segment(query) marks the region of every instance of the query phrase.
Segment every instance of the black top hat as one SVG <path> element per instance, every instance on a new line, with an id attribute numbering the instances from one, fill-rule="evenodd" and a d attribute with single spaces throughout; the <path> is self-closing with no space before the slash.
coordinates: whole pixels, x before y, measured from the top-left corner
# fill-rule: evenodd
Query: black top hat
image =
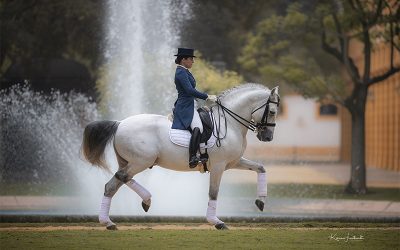
<path id="1" fill-rule="evenodd" d="M 173 56 L 182 56 L 193 57 L 197 57 L 195 56 L 194 55 L 194 49 L 186 48 L 178 48 L 178 53 L 175 55 Z"/>

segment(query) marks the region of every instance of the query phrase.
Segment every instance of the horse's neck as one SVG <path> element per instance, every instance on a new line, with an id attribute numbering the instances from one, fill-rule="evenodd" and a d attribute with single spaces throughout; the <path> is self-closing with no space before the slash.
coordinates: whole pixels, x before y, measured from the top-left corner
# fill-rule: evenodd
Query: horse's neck
<path id="1" fill-rule="evenodd" d="M 258 90 L 252 90 L 254 91 L 249 91 L 245 93 L 237 93 L 233 95 L 226 98 L 226 100 L 222 100 L 222 104 L 235 113 L 239 115 L 248 121 L 252 120 L 251 119 L 253 109 L 254 110 L 265 102 L 266 102 L 268 98 L 268 94 L 266 91 Z M 241 129 L 244 136 L 248 129 L 228 115 L 228 119 L 229 127 L 235 127 L 235 129 Z"/>

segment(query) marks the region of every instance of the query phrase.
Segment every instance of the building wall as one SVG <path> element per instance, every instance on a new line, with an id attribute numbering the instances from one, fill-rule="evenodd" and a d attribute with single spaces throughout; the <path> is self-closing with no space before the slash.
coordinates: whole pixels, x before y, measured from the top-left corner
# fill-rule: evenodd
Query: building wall
<path id="1" fill-rule="evenodd" d="M 400 73 L 397 73 L 384 81 L 376 84 L 369 88 L 368 97 L 366 105 L 366 163 L 368 167 L 374 167 L 392 170 L 400 171 Z M 380 75 L 390 67 L 389 63 L 390 51 L 389 47 L 382 44 L 377 46 L 372 56 L 371 69 L 372 76 Z M 347 111 L 342 113 L 341 117 L 342 125 L 341 159 L 346 162 L 350 162 L 351 142 L 351 118 Z M 363 58 L 357 54 L 353 57 L 359 66 L 363 62 Z M 395 53 L 395 65 L 400 65 L 400 60 L 399 53 Z M 354 45 L 354 50 L 357 51 L 357 45 Z"/>
<path id="2" fill-rule="evenodd" d="M 387 80 L 377 85 L 372 86 L 369 92 L 368 100 L 366 110 L 366 162 L 367 166 L 372 166 L 392 170 L 400 171 L 400 116 L 400 74 L 397 74 Z"/>
<path id="3" fill-rule="evenodd" d="M 256 157 L 261 155 L 264 157 L 269 157 L 273 160 L 304 161 L 338 161 L 340 158 L 339 150 L 340 146 L 340 120 L 338 115 L 330 116 L 321 116 L 319 113 L 320 104 L 311 99 L 306 99 L 299 95 L 287 95 L 282 97 L 281 103 L 283 108 L 282 112 L 278 115 L 277 126 L 274 133 L 274 138 L 272 142 L 259 142 L 253 133 L 249 132 L 248 137 L 249 144 L 247 152 L 247 156 Z"/>

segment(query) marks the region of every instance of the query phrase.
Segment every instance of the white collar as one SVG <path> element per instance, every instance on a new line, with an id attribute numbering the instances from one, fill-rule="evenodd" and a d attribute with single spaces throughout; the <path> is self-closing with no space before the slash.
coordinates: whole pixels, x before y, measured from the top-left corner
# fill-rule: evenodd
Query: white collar
<path id="1" fill-rule="evenodd" d="M 182 65 L 178 65 L 178 67 L 181 67 L 187 70 L 190 70 Z"/>

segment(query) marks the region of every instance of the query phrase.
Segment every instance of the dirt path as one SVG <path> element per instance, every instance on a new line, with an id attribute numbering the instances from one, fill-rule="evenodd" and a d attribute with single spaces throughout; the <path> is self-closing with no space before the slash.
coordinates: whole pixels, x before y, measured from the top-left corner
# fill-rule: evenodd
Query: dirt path
<path id="1" fill-rule="evenodd" d="M 281 229 L 296 230 L 305 231 L 328 230 L 377 230 L 375 229 L 384 230 L 399 230 L 400 232 L 400 227 L 334 227 L 336 228 L 328 227 L 271 227 L 259 227 L 237 226 L 229 226 L 228 224 L 230 230 L 270 230 Z M 0 232 L 11 231 L 34 231 L 38 232 L 57 231 L 73 231 L 84 230 L 93 231 L 91 230 L 106 231 L 105 227 L 101 226 L 78 226 L 66 225 L 64 226 L 18 226 L 4 227 L 0 228 Z M 147 230 L 215 230 L 214 227 L 208 224 L 190 225 L 182 225 L 170 224 L 156 225 L 158 224 L 150 225 L 143 225 L 135 224 L 133 225 L 122 225 L 118 226 L 118 230 Z"/>

